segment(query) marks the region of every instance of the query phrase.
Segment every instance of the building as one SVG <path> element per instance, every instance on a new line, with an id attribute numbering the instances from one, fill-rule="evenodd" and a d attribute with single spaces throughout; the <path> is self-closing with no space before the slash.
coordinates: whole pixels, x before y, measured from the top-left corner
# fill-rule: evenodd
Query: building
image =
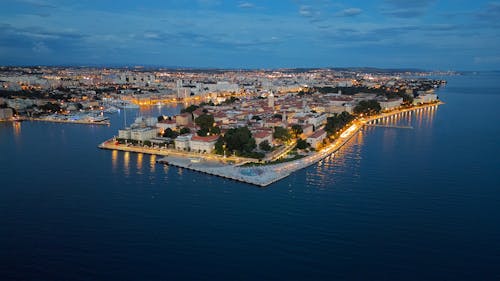
<path id="1" fill-rule="evenodd" d="M 192 152 L 193 151 L 202 153 L 207 153 L 212 152 L 215 148 L 215 144 L 219 138 L 219 135 L 205 136 L 204 137 L 200 136 L 194 135 L 189 142 L 189 146 Z"/>
<path id="2" fill-rule="evenodd" d="M 255 133 L 254 132 L 253 136 L 255 140 L 257 146 L 264 141 L 267 141 L 271 146 L 273 142 L 273 136 L 272 131 L 259 131 Z"/>
<path id="3" fill-rule="evenodd" d="M 268 95 L 267 100 L 268 98 L 268 107 L 273 108 L 274 108 L 275 102 L 275 98 L 273 93 L 272 92 Z"/>
<path id="4" fill-rule="evenodd" d="M 174 139 L 175 149 L 180 150 L 188 150 L 190 149 L 190 145 L 189 144 L 191 139 L 193 135 L 191 134 L 189 134 L 185 135 L 181 135 Z"/>
<path id="5" fill-rule="evenodd" d="M 176 124 L 179 126 L 187 126 L 191 123 L 193 122 L 192 114 L 188 112 L 187 112 L 180 114 L 175 117 L 176 121 Z"/>
<path id="6" fill-rule="evenodd" d="M 163 131 L 167 129 L 168 128 L 172 129 L 172 130 L 176 128 L 177 126 L 176 121 L 174 120 L 162 120 L 156 124 L 156 127 L 160 128 Z"/>
<path id="7" fill-rule="evenodd" d="M 10 108 L 0 108 L 0 120 L 10 120 L 13 116 L 13 110 Z"/>
<path id="8" fill-rule="evenodd" d="M 438 99 L 436 94 L 420 94 L 418 97 L 414 98 L 413 104 L 416 104 L 427 103 L 435 101 Z"/>
<path id="9" fill-rule="evenodd" d="M 403 98 L 395 98 L 393 99 L 389 99 L 384 101 L 380 101 L 379 103 L 383 111 L 387 110 L 391 110 L 400 106 L 403 102 Z"/>
<path id="10" fill-rule="evenodd" d="M 134 129 L 131 130 L 131 134 L 130 139 L 140 141 L 144 141 L 149 140 L 156 137 L 158 129 L 157 128 L 147 127 L 146 128 L 142 128 Z"/>
<path id="11" fill-rule="evenodd" d="M 321 145 L 323 141 L 326 137 L 327 136 L 326 132 L 323 129 L 315 131 L 311 136 L 309 136 L 306 140 L 306 142 L 310 144 L 311 146 L 312 147 L 316 149 Z"/>
<path id="12" fill-rule="evenodd" d="M 126 129 L 122 129 L 118 131 L 118 138 L 125 139 L 131 139 L 131 129 L 129 128 L 124 128 Z"/>

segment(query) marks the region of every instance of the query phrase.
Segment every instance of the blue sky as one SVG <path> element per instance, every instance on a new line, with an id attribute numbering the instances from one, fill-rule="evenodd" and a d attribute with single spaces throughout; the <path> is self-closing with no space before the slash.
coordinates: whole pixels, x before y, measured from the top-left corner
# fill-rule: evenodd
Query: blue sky
<path id="1" fill-rule="evenodd" d="M 171 66 L 249 68 L 369 66 L 387 68 L 413 67 L 432 70 L 485 70 L 500 69 L 500 1 L 442 0 L 383 0 L 363 1 L 295 0 L 285 1 L 273 0 L 237 1 L 215 0 L 114 1 L 102 0 L 3 0 L 0 15 L 0 65 L 60 65 L 158 65 Z"/>

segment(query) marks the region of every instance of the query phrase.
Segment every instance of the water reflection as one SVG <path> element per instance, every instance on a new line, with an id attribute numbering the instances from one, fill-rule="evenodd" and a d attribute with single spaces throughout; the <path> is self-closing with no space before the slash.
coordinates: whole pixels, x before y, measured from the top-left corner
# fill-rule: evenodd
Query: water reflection
<path id="1" fill-rule="evenodd" d="M 151 155 L 150 158 L 150 172 L 153 173 L 155 172 L 156 160 L 156 155 Z"/>
<path id="2" fill-rule="evenodd" d="M 113 172 L 116 172 L 118 157 L 118 152 L 117 150 L 113 150 L 112 153 L 111 160 L 112 158 L 112 168 Z"/>
<path id="3" fill-rule="evenodd" d="M 130 173 L 130 169 L 129 165 L 130 157 L 130 152 L 124 152 L 124 173 L 127 177 Z"/>
<path id="4" fill-rule="evenodd" d="M 143 155 L 142 153 L 138 153 L 137 156 L 137 163 L 136 161 L 137 172 L 138 174 L 142 174 L 142 167 Z"/>
<path id="5" fill-rule="evenodd" d="M 375 130 L 382 130 L 383 141 L 382 145 L 383 149 L 380 153 L 387 153 L 393 150 L 397 135 L 404 130 L 409 130 L 413 128 L 412 125 L 416 124 L 417 128 L 431 128 L 437 111 L 438 105 L 435 106 L 417 110 L 413 112 L 407 112 L 380 119 L 373 122 L 378 126 L 366 126 L 359 131 L 351 140 L 338 151 L 319 162 L 314 167 L 314 169 L 308 168 L 306 174 L 306 179 L 308 186 L 313 186 L 319 188 L 331 188 L 338 184 L 339 179 L 345 179 L 345 176 L 341 177 L 337 176 L 349 170 L 351 173 L 348 178 L 351 180 L 355 180 L 360 177 L 360 170 L 362 158 L 362 149 L 365 141 L 365 137 L 375 132 Z"/>
<path id="6" fill-rule="evenodd" d="M 21 133 L 21 122 L 12 122 L 13 126 L 14 135 L 16 139 L 20 137 Z"/>
<path id="7" fill-rule="evenodd" d="M 362 130 L 339 150 L 320 161 L 317 165 L 313 166 L 316 169 L 306 169 L 306 179 L 308 186 L 313 186 L 321 189 L 332 188 L 338 183 L 336 175 L 340 173 L 343 173 L 348 170 L 353 172 L 352 177 L 359 177 L 358 167 L 360 166 L 361 156 L 361 148 L 364 141 L 364 133 Z"/>

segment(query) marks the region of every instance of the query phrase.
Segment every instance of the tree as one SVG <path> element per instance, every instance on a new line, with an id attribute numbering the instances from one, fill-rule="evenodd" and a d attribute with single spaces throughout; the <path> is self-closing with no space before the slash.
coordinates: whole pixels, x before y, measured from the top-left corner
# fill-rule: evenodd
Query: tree
<path id="1" fill-rule="evenodd" d="M 163 137 L 172 138 L 172 139 L 177 137 L 180 134 L 174 131 L 170 128 L 167 128 L 163 133 Z"/>
<path id="2" fill-rule="evenodd" d="M 379 103 L 375 100 L 370 100 L 368 101 L 361 101 L 354 109 L 354 113 L 359 114 L 369 114 L 367 115 L 379 113 L 381 111 L 381 107 Z"/>
<path id="3" fill-rule="evenodd" d="M 274 113 L 273 118 L 279 119 L 282 119 L 283 118 L 282 114 L 275 114 Z"/>
<path id="4" fill-rule="evenodd" d="M 285 128 L 277 126 L 278 127 L 274 127 L 273 137 L 284 142 L 290 140 L 291 138 L 290 132 Z"/>
<path id="5" fill-rule="evenodd" d="M 295 137 L 293 138 L 298 138 L 300 134 L 304 133 L 303 132 L 303 130 L 301 126 L 297 124 L 293 124 L 291 128 L 292 134 Z"/>
<path id="6" fill-rule="evenodd" d="M 207 132 L 208 133 L 213 126 L 214 122 L 214 118 L 212 115 L 206 114 L 202 114 L 204 115 L 201 115 L 195 119 L 195 124 L 199 126 L 201 130 L 202 130 L 205 132 L 205 136 Z"/>
<path id="7" fill-rule="evenodd" d="M 224 153 L 224 141 L 222 137 L 219 137 L 219 138 L 215 144 L 215 152 L 216 154 L 223 155 Z"/>
<path id="8" fill-rule="evenodd" d="M 164 121 L 165 120 L 164 116 L 160 115 L 160 117 L 159 115 L 157 119 L 158 121 L 159 122 Z"/>
<path id="9" fill-rule="evenodd" d="M 205 114 L 198 116 L 194 121 L 194 123 L 199 126 L 200 126 L 200 130 L 198 131 L 198 135 L 202 136 L 206 136 L 210 131 L 211 133 L 213 126 L 214 128 L 214 118 L 212 115 L 206 114 Z"/>
<path id="10" fill-rule="evenodd" d="M 254 120 L 258 121 L 262 120 L 260 116 L 256 115 L 254 115 L 254 117 L 253 115 L 251 119 Z"/>
<path id="11" fill-rule="evenodd" d="M 199 108 L 199 106 L 195 105 L 190 105 L 189 107 L 182 109 L 181 108 L 181 113 L 189 112 L 190 113 L 194 112 L 195 110 Z"/>
<path id="12" fill-rule="evenodd" d="M 217 126 L 215 126 L 211 128 L 210 131 L 211 134 L 216 134 L 216 135 L 221 133 L 221 131 L 219 127 Z"/>
<path id="13" fill-rule="evenodd" d="M 232 128 L 227 131 L 224 136 L 224 141 L 226 144 L 227 149 L 230 153 L 234 152 L 238 152 L 239 154 L 243 154 L 252 152 L 256 147 L 255 139 L 253 138 L 251 133 L 248 127 L 242 127 L 238 128 Z"/>
<path id="14" fill-rule="evenodd" d="M 53 112 L 57 112 L 62 109 L 61 108 L 59 104 L 55 103 L 54 103 L 49 102 L 44 105 L 40 106 L 39 105 L 39 109 L 46 111 Z"/>
<path id="15" fill-rule="evenodd" d="M 192 131 L 188 128 L 186 127 L 183 127 L 180 131 L 181 136 L 183 134 L 188 134 Z"/>
<path id="16" fill-rule="evenodd" d="M 336 114 L 332 116 L 327 118 L 327 123 L 325 127 L 325 131 L 330 135 L 334 134 L 334 133 L 342 128 L 354 119 L 354 116 L 345 111 L 340 114 Z"/>
<path id="17" fill-rule="evenodd" d="M 259 148 L 264 151 L 270 151 L 272 148 L 267 140 L 262 141 L 259 145 Z"/>
<path id="18" fill-rule="evenodd" d="M 309 146 L 309 142 L 308 144 L 305 140 L 301 139 L 298 139 L 297 142 L 296 146 L 298 150 L 299 149 L 305 149 Z"/>

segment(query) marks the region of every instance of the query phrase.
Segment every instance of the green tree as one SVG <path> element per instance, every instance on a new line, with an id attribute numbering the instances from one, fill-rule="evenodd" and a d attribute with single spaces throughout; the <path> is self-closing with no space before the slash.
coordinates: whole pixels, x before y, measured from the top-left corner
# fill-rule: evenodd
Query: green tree
<path id="1" fill-rule="evenodd" d="M 175 138 L 180 134 L 174 131 L 170 128 L 167 128 L 163 133 L 163 137 L 170 138 Z"/>
<path id="2" fill-rule="evenodd" d="M 215 144 L 215 152 L 216 154 L 223 155 L 224 153 L 224 145 L 225 145 L 224 141 L 222 137 L 219 137 L 219 138 Z"/>
<path id="3" fill-rule="evenodd" d="M 369 115 L 378 113 L 382 110 L 381 109 L 380 103 L 375 100 L 371 100 L 367 101 L 361 101 L 354 109 L 354 113 L 359 114 L 367 114 Z"/>
<path id="4" fill-rule="evenodd" d="M 186 108 L 182 109 L 181 108 L 181 113 L 189 112 L 190 113 L 194 112 L 195 110 L 199 108 L 199 106 L 195 105 L 191 105 Z"/>
<path id="5" fill-rule="evenodd" d="M 215 126 L 211 128 L 210 131 L 211 134 L 215 134 L 217 135 L 221 133 L 221 131 L 219 127 L 217 126 Z"/>
<path id="6" fill-rule="evenodd" d="M 163 115 L 161 115 L 157 117 L 158 122 L 164 121 L 165 119 Z"/>
<path id="7" fill-rule="evenodd" d="M 290 140 L 291 138 L 290 132 L 285 128 L 277 126 L 275 127 L 274 128 L 273 137 L 278 140 L 280 140 L 284 142 Z"/>
<path id="8" fill-rule="evenodd" d="M 327 123 L 325 127 L 325 131 L 330 135 L 331 135 L 345 126 L 354 119 L 354 116 L 345 111 L 340 114 L 335 114 L 332 116 L 327 118 Z"/>
<path id="9" fill-rule="evenodd" d="M 214 118 L 212 115 L 206 114 L 202 114 L 204 115 L 201 115 L 195 119 L 195 124 L 199 126 L 201 130 L 202 130 L 205 132 L 205 136 L 207 132 L 208 133 L 213 126 L 214 124 Z"/>
<path id="10" fill-rule="evenodd" d="M 238 128 L 232 128 L 227 131 L 224 136 L 224 141 L 226 144 L 227 149 L 230 153 L 235 152 L 241 155 L 245 153 L 250 153 L 256 146 L 255 140 L 252 135 L 248 127 L 242 127 Z"/>
<path id="11" fill-rule="evenodd" d="M 295 124 L 291 126 L 291 131 L 294 138 L 298 138 L 300 134 L 304 133 L 303 132 L 303 130 L 301 126 L 297 124 Z"/>
<path id="12" fill-rule="evenodd" d="M 297 142 L 296 146 L 298 150 L 299 149 L 305 149 L 309 146 L 309 142 L 308 144 L 305 140 L 301 139 L 298 139 Z"/>
<path id="13" fill-rule="evenodd" d="M 268 141 L 266 140 L 262 141 L 259 145 L 259 148 L 264 151 L 270 151 L 272 148 Z"/>
<path id="14" fill-rule="evenodd" d="M 191 130 L 189 128 L 185 127 L 183 127 L 180 131 L 181 136 L 183 134 L 187 134 L 191 133 Z"/>

